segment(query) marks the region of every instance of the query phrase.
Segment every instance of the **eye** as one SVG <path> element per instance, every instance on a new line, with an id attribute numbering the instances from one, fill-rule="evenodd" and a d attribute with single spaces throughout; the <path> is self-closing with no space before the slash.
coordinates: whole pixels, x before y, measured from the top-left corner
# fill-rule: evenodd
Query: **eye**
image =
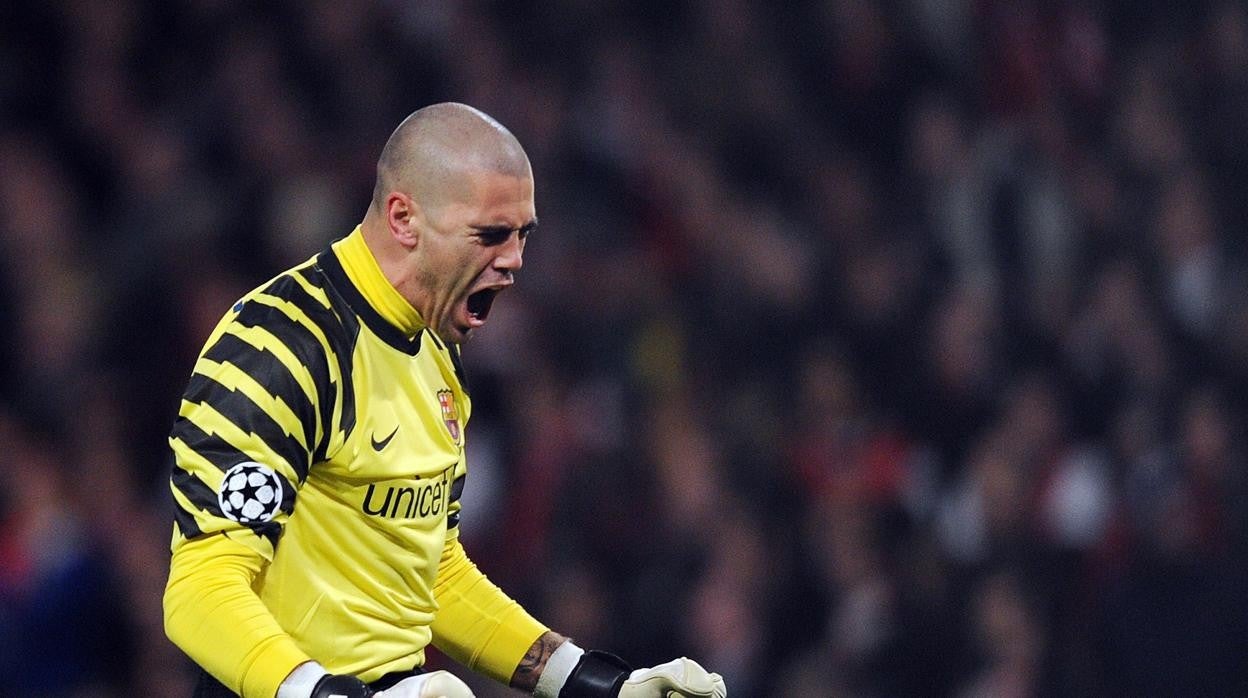
<path id="1" fill-rule="evenodd" d="M 512 231 L 507 229 L 497 229 L 491 228 L 489 229 L 482 229 L 477 232 L 476 236 L 484 246 L 495 246 L 504 243 L 508 238 Z"/>

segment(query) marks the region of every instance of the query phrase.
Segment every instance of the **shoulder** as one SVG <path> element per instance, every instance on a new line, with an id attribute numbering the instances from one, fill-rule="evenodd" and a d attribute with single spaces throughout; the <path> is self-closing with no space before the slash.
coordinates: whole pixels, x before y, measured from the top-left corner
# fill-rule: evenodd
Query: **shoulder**
<path id="1" fill-rule="evenodd" d="M 240 328 L 261 328 L 274 336 L 293 350 L 319 347 L 335 354 L 345 351 L 349 354 L 358 336 L 359 326 L 358 318 L 340 298 L 313 259 L 276 276 L 243 297 L 231 307 L 227 320 Z"/>

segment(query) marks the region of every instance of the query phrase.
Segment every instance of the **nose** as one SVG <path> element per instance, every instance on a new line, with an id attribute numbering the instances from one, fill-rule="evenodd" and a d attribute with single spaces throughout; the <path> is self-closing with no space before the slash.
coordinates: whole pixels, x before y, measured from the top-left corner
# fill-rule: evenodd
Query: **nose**
<path id="1" fill-rule="evenodd" d="M 519 271 L 523 264 L 522 256 L 523 256 L 524 241 L 518 233 L 514 233 L 499 247 L 499 251 L 494 261 L 494 266 L 498 271 L 507 272 Z"/>

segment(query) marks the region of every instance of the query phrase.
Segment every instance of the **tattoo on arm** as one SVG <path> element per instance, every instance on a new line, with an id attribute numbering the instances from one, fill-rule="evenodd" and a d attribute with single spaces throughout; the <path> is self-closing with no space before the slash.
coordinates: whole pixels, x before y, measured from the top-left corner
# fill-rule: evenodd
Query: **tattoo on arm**
<path id="1" fill-rule="evenodd" d="M 530 693 L 535 689 L 539 678 L 546 666 L 548 660 L 555 650 L 568 639 L 552 631 L 547 631 L 536 640 L 526 653 L 515 670 L 510 682 L 510 687 Z"/>

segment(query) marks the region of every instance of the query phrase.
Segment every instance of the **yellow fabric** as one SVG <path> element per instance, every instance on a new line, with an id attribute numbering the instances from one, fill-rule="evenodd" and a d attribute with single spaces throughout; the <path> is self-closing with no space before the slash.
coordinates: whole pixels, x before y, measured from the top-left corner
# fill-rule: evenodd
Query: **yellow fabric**
<path id="1" fill-rule="evenodd" d="M 467 473 L 463 435 L 472 407 L 457 372 L 455 350 L 421 329 L 405 342 L 392 331 L 418 328 L 419 317 L 387 282 L 357 230 L 327 253 L 287 272 L 242 298 L 213 331 L 196 364 L 169 441 L 175 458 L 171 487 L 176 506 L 170 578 L 165 598 L 166 632 L 191 658 L 245 698 L 271 698 L 279 682 L 301 661 L 312 657 L 334 673 L 352 674 L 367 682 L 424 663 L 424 648 L 437 632 L 454 654 L 504 683 L 543 628 L 483 576 L 458 545 L 459 496 Z M 246 522 L 232 499 L 234 485 L 255 475 L 274 491 Z"/>
<path id="2" fill-rule="evenodd" d="M 426 326 L 419 314 L 386 278 L 365 240 L 360 225 L 350 235 L 335 243 L 333 247 L 347 275 L 368 301 L 386 321 L 398 327 L 409 339 Z"/>
<path id="3" fill-rule="evenodd" d="M 319 407 L 343 403 L 344 380 L 326 331 L 287 298 L 302 293 L 307 303 L 323 311 L 331 304 L 325 290 L 296 283 L 299 271 L 311 268 L 311 260 L 274 279 L 243 297 L 222 319 L 210 335 L 196 363 L 169 442 L 176 461 L 170 490 L 182 516 L 193 521 L 192 537 L 228 531 L 235 540 L 250 547 L 267 560 L 272 560 L 276 538 L 289 517 L 288 505 L 263 526 L 267 536 L 224 517 L 212 506 L 229 465 L 247 460 L 265 465 L 287 482 L 291 499 L 319 443 L 327 450 L 340 448 L 346 437 L 342 429 L 325 430 Z M 257 430 L 255 414 L 233 413 L 246 402 L 254 403 L 253 411 L 272 423 L 271 430 Z M 301 355 L 313 354 L 330 357 L 316 366 L 303 363 Z M 304 346 L 292 346 L 282 337 L 298 332 Z M 289 446 L 279 452 L 274 446 Z M 247 401 L 234 398 L 241 393 Z"/>
<path id="4" fill-rule="evenodd" d="M 433 642 L 442 651 L 457 661 L 504 684 L 508 684 L 520 661 L 535 642 L 548 628 L 536 620 L 488 579 L 467 556 L 459 540 L 451 540 L 447 545 L 441 560 L 438 581 L 434 591 L 439 607 L 433 626 Z"/>
<path id="5" fill-rule="evenodd" d="M 166 629 L 171 639 L 234 692 L 244 696 L 274 696 L 279 685 L 294 668 L 309 658 L 282 629 L 250 588 L 260 570 L 261 558 L 250 548 L 221 535 L 200 537 L 176 549 L 164 600 Z"/>

